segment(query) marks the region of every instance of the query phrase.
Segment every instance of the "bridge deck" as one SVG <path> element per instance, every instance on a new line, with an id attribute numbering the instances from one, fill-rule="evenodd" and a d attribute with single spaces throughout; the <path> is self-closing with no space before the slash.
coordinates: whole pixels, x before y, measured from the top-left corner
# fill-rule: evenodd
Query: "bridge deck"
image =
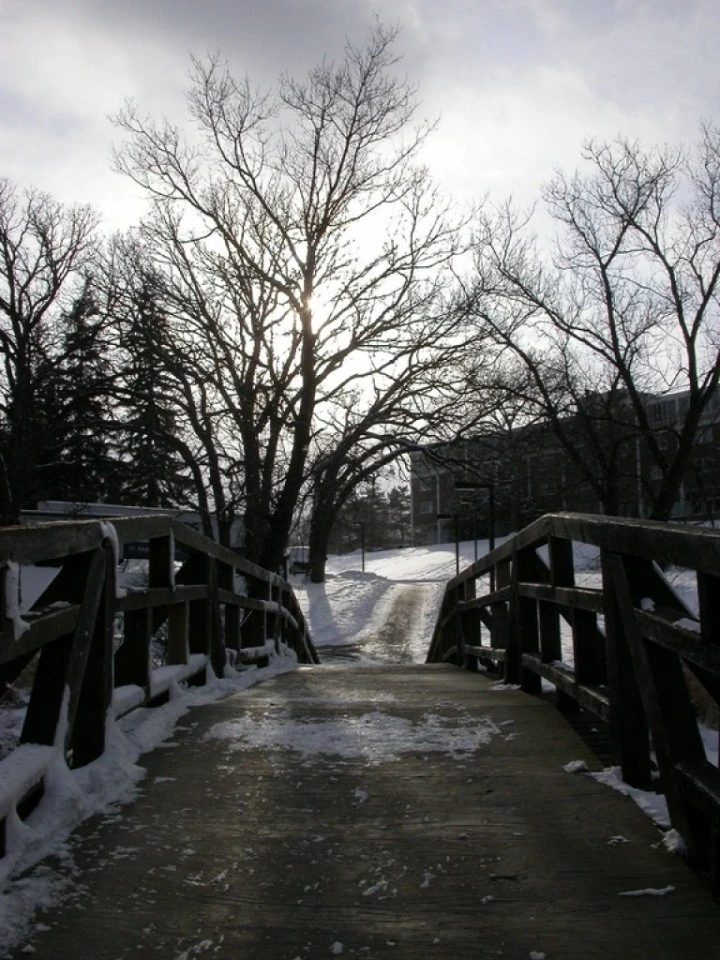
<path id="1" fill-rule="evenodd" d="M 141 796 L 118 816 L 88 821 L 72 843 L 78 882 L 86 892 L 40 918 L 48 928 L 30 938 L 37 959 L 68 960 L 162 956 L 179 960 L 288 960 L 334 956 L 373 958 L 524 958 L 546 956 L 547 960 L 718 957 L 720 927 L 718 904 L 682 862 L 659 845 L 657 830 L 632 802 L 588 777 L 566 774 L 562 765 L 579 758 L 596 765 L 580 740 L 548 704 L 512 691 L 493 691 L 487 680 L 452 668 L 407 666 L 305 668 L 188 714 L 170 746 L 143 758 L 148 771 Z M 205 736 L 214 726 L 229 721 L 242 723 L 233 733 L 245 747 L 234 751 L 231 739 Z M 303 743 L 305 752 L 266 749 L 260 740 L 266 735 L 277 742 Z M 667 896 L 619 896 L 623 891 L 676 887 Z M 456 746 L 456 757 L 433 749 L 439 738 Z"/>

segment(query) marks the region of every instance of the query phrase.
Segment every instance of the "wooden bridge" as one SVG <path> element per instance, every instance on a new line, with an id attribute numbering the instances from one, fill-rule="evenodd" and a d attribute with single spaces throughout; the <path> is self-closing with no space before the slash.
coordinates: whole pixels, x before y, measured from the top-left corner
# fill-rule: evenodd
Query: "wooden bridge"
<path id="1" fill-rule="evenodd" d="M 142 758 L 148 772 L 139 796 L 117 816 L 92 818 L 77 830 L 70 844 L 74 895 L 59 909 L 49 909 L 7 955 L 52 958 L 167 956 L 175 958 L 415 957 L 462 958 L 714 958 L 718 956 L 718 770 L 706 761 L 693 710 L 696 682 L 717 702 L 720 673 L 717 626 L 720 536 L 683 527 L 566 515 L 545 517 L 449 582 L 426 665 L 321 666 L 290 586 L 164 518 L 64 524 L 0 532 L 5 620 L 0 638 L 0 679 L 11 680 L 41 651 L 21 743 L 0 765 L 0 807 L 4 832 L 40 802 L 47 769 L 60 750 L 71 768 L 86 765 L 102 753 L 107 710 L 161 702 L 173 676 L 202 682 L 207 662 L 221 673 L 227 648 L 239 660 L 266 658 L 276 637 L 296 651 L 304 667 L 190 713 L 170 746 Z M 602 766 L 564 716 L 591 710 L 629 780 L 643 786 L 658 775 L 693 868 L 663 848 L 661 834 L 630 800 L 567 764 Z M 146 539 L 151 546 L 148 588 L 117 598 L 114 583 L 116 554 L 124 541 Z M 61 559 L 63 568 L 29 615 L 18 616 L 14 596 L 18 564 Z M 661 572 L 668 565 L 693 571 L 700 609 L 689 609 Z M 576 586 L 572 553 L 581 543 L 598 549 L 596 584 Z M 151 642 L 164 634 L 167 664 L 151 670 Z M 563 630 L 570 633 L 575 658 L 562 657 Z M 555 697 L 541 696 L 541 677 L 556 685 Z M 475 671 L 499 664 L 504 679 Z"/>

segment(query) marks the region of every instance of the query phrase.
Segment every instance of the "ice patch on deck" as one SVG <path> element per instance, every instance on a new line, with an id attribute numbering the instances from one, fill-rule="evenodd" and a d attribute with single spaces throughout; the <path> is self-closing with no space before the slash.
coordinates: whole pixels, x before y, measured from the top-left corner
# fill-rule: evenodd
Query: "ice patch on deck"
<path id="1" fill-rule="evenodd" d="M 442 753 L 461 760 L 502 731 L 487 717 L 443 718 L 433 714 L 424 714 L 417 724 L 408 719 L 377 711 L 356 716 L 347 716 L 326 720 L 297 720 L 281 708 L 266 712 L 260 721 L 247 716 L 214 725 L 206 736 L 227 741 L 231 750 L 251 749 L 290 750 L 297 752 L 306 760 L 321 756 L 337 756 L 362 760 L 371 765 L 396 760 L 407 753 Z"/>

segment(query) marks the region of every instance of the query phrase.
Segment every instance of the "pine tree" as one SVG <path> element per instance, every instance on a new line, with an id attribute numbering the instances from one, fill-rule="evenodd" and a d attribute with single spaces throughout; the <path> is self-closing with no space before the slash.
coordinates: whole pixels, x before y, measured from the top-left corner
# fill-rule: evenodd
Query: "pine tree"
<path id="1" fill-rule="evenodd" d="M 113 457 L 109 429 L 109 411 L 111 379 L 104 319 L 97 307 L 90 278 L 86 278 L 82 288 L 61 321 L 62 346 L 55 376 L 46 379 L 43 395 L 39 400 L 48 428 L 41 472 L 46 496 L 81 503 L 115 500 L 117 463 Z"/>
<path id="2" fill-rule="evenodd" d="M 123 434 L 120 444 L 121 456 L 128 465 L 123 486 L 123 501 L 145 506 L 177 506 L 188 502 L 190 483 L 178 452 L 177 433 L 177 419 L 171 395 L 170 379 L 167 370 L 168 344 L 168 320 L 161 302 L 161 291 L 157 280 L 148 271 L 141 271 L 137 278 L 136 288 L 130 292 L 122 324 L 122 332 L 124 360 L 120 373 L 123 414 Z"/>

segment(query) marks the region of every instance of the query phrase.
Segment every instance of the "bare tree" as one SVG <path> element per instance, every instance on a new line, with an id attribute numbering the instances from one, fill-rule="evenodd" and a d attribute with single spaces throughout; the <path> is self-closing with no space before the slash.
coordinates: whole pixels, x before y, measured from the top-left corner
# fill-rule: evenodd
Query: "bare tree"
<path id="1" fill-rule="evenodd" d="M 414 163 L 429 128 L 414 126 L 415 90 L 396 73 L 395 32 L 376 24 L 363 47 L 348 44 L 338 65 L 325 60 L 301 82 L 283 75 L 274 96 L 255 91 L 247 80 L 238 82 L 217 58 L 194 62 L 189 104 L 198 135 L 192 143 L 167 122 L 157 124 L 129 106 L 117 119 L 129 136 L 116 163 L 153 197 L 154 212 L 143 228 L 155 260 L 174 290 L 178 328 L 187 330 L 185 344 L 214 394 L 241 450 L 242 476 L 236 478 L 246 505 L 247 556 L 269 567 L 277 566 L 286 545 L 313 440 L 315 407 L 350 361 L 378 350 L 392 350 L 403 321 L 396 309 L 423 278 L 448 262 L 457 246 L 454 227 L 423 169 Z"/>
<path id="2" fill-rule="evenodd" d="M 636 143 L 587 144 L 584 154 L 589 173 L 558 174 L 544 192 L 545 202 L 560 231 L 552 256 L 542 256 L 527 224 L 507 207 L 481 220 L 477 233 L 476 272 L 464 290 L 468 319 L 495 347 L 495 358 L 508 376 L 492 385 L 525 400 L 529 416 L 546 421 L 584 480 L 593 488 L 605 512 L 616 512 L 623 483 L 639 480 L 636 461 L 641 445 L 660 480 L 644 488 L 650 514 L 658 519 L 669 516 L 687 470 L 700 420 L 714 402 L 720 377 L 720 343 L 718 289 L 720 277 L 720 129 L 707 125 L 695 150 L 643 149 Z M 672 431 L 673 443 L 666 443 L 650 417 L 649 398 L 676 389 L 688 391 L 684 408 L 664 432 Z"/>
<path id="3" fill-rule="evenodd" d="M 378 354 L 364 376 L 349 372 L 346 383 L 332 389 L 327 399 L 319 398 L 313 456 L 310 465 L 311 503 L 309 533 L 310 578 L 314 582 L 323 582 L 328 548 L 334 526 L 343 508 L 358 488 L 424 441 L 435 440 L 456 417 L 458 391 L 452 375 L 457 352 L 468 346 L 459 342 L 456 330 L 456 317 L 440 295 L 445 278 L 441 272 L 426 289 L 422 301 L 412 297 L 403 305 L 405 310 L 416 313 L 415 323 L 406 325 L 402 344 L 396 340 L 392 350 Z"/>
<path id="4" fill-rule="evenodd" d="M 93 256 L 96 215 L 87 207 L 64 207 L 46 194 L 28 189 L 22 196 L 8 179 L 0 182 L 0 342 L 2 357 L 0 372 L 0 523 L 16 523 L 23 503 L 31 500 L 37 489 L 37 470 L 41 428 L 39 404 L 41 390 L 53 375 L 62 359 L 62 345 L 57 321 L 64 307 L 69 306 L 75 287 Z"/>

